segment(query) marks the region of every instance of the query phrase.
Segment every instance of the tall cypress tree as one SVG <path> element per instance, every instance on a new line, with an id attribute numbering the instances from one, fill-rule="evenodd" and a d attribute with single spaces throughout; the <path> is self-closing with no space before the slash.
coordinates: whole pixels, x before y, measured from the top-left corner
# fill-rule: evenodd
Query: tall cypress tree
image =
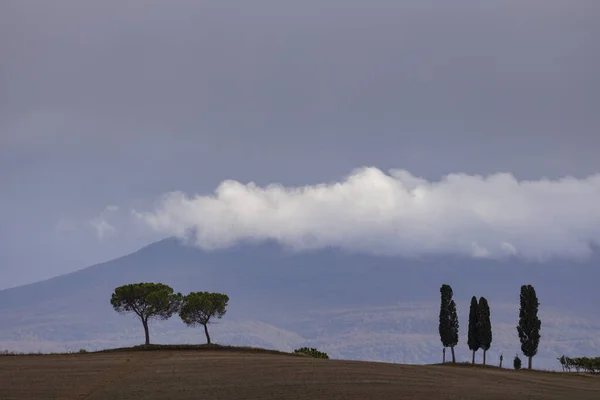
<path id="1" fill-rule="evenodd" d="M 491 347 L 492 339 L 492 329 L 490 315 L 490 309 L 487 300 L 482 296 L 479 301 L 478 308 L 478 318 L 477 316 L 478 324 L 477 330 L 478 334 L 478 342 L 479 346 L 483 351 L 483 365 L 487 364 L 486 363 L 486 354 L 487 350 Z"/>
<path id="2" fill-rule="evenodd" d="M 451 300 L 450 305 L 450 331 L 449 336 L 451 340 L 451 350 L 453 363 L 456 363 L 455 352 L 454 348 L 458 344 L 459 336 L 459 324 L 456 304 L 454 300 Z"/>
<path id="3" fill-rule="evenodd" d="M 532 369 L 532 359 L 537 353 L 538 348 L 541 335 L 540 336 L 541 322 L 537 316 L 539 303 L 534 287 L 531 285 L 524 285 L 521 287 L 520 300 L 519 325 L 517 327 L 518 334 L 521 344 L 521 349 L 524 355 L 528 357 L 528 369 Z"/>
<path id="4" fill-rule="evenodd" d="M 449 331 L 449 307 L 452 295 L 452 290 L 449 285 L 443 284 L 440 289 L 441 296 L 441 300 L 439 316 L 439 331 L 440 339 L 443 345 L 444 353 L 444 363 L 445 361 L 445 351 L 449 344 L 448 336 L 447 332 Z"/>
<path id="5" fill-rule="evenodd" d="M 451 348 L 452 356 L 452 362 L 456 363 L 454 348 L 458 343 L 458 330 L 459 326 L 456 305 L 452 298 L 453 292 L 450 286 L 445 284 L 440 287 L 441 301 L 439 319 L 439 330 L 440 338 L 444 348 L 449 347 Z"/>
<path id="6" fill-rule="evenodd" d="M 478 324 L 478 305 L 477 300 L 474 295 L 471 300 L 469 315 L 468 336 L 468 344 L 469 348 L 472 352 L 472 364 L 475 364 L 475 356 L 476 352 L 480 347 L 479 341 Z"/>

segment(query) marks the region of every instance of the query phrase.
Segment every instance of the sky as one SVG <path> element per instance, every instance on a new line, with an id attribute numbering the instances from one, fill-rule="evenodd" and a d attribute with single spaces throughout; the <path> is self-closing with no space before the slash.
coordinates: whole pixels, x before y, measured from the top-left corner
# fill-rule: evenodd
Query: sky
<path id="1" fill-rule="evenodd" d="M 420 0 L 203 1 L 114 0 L 92 1 L 2 0 L 0 8 L 0 289 L 41 280 L 126 254 L 161 237 L 196 232 L 196 244 L 204 248 L 223 246 L 243 238 L 274 238 L 297 248 L 333 245 L 404 255 L 451 252 L 473 256 L 582 256 L 599 240 L 600 120 L 600 53 L 596 49 L 600 36 L 600 4 L 595 0 L 428 1 Z"/>

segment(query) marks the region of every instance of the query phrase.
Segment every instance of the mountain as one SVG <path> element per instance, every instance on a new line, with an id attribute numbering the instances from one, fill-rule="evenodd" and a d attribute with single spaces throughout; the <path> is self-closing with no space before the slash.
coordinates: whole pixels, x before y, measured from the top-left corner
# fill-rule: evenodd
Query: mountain
<path id="1" fill-rule="evenodd" d="M 107 348 L 141 343 L 143 336 L 141 325 L 134 318 L 117 314 L 110 306 L 109 297 L 117 285 L 143 281 L 160 281 L 183 293 L 202 290 L 226 292 L 231 299 L 227 316 L 210 327 L 216 343 L 249 345 L 288 350 L 305 345 L 318 347 L 336 358 L 415 363 L 440 362 L 441 350 L 437 329 L 440 284 L 447 283 L 453 287 L 459 310 L 461 339 L 457 351 L 460 361 L 469 359 L 466 337 L 469 298 L 473 295 L 486 297 L 490 301 L 494 340 L 487 359 L 496 364 L 499 353 L 504 353 L 506 366 L 519 350 L 516 328 L 520 284 L 534 284 L 541 302 L 542 336 L 539 353 L 534 360 L 534 367 L 557 369 L 556 357 L 562 354 L 593 356 L 600 353 L 599 323 L 595 295 L 600 276 L 598 253 L 583 261 L 554 260 L 543 263 L 525 262 L 516 258 L 500 261 L 439 256 L 415 259 L 358 254 L 332 249 L 295 253 L 274 243 L 245 243 L 223 251 L 205 252 L 170 238 L 150 245 L 132 254 L 42 282 L 0 291 L 0 348 L 15 351 L 54 351 Z M 165 322 L 154 322 L 149 329 L 154 343 L 187 343 L 204 342 L 203 331 L 186 327 L 175 317 Z"/>

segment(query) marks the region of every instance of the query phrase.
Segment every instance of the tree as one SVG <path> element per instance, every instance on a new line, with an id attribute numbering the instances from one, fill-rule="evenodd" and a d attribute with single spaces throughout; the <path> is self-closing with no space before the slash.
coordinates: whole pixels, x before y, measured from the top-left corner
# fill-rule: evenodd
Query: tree
<path id="1" fill-rule="evenodd" d="M 541 322 L 537 315 L 538 313 L 539 302 L 533 285 L 524 285 L 521 288 L 520 301 L 519 323 L 517 329 L 521 345 L 521 349 L 524 355 L 528 357 L 528 369 L 532 369 L 532 359 L 537 353 L 540 337 Z"/>
<path id="2" fill-rule="evenodd" d="M 472 352 L 472 364 L 475 364 L 475 355 L 476 351 L 480 348 L 479 339 L 480 339 L 478 329 L 478 304 L 477 300 L 474 295 L 471 300 L 469 315 L 468 336 L 468 344 L 469 348 Z"/>
<path id="3" fill-rule="evenodd" d="M 482 296 L 479 301 L 478 308 L 478 314 L 477 318 L 478 326 L 477 330 L 478 334 L 478 340 L 479 348 L 483 350 L 483 365 L 487 364 L 486 363 L 486 353 L 491 346 L 492 340 L 492 329 L 490 317 L 490 309 L 487 300 Z"/>
<path id="4" fill-rule="evenodd" d="M 207 326 L 211 321 L 212 318 L 221 318 L 225 315 L 227 306 L 229 299 L 227 295 L 219 293 L 201 292 L 192 292 L 184 297 L 179 313 L 180 317 L 186 325 L 190 326 L 203 325 L 208 345 L 211 343 Z"/>
<path id="5" fill-rule="evenodd" d="M 439 332 L 441 341 L 444 347 L 450 347 L 452 354 L 452 362 L 456 363 L 454 348 L 458 343 L 458 332 L 459 326 L 456 305 L 453 299 L 452 301 L 453 292 L 450 286 L 445 284 L 440 287 L 441 298 L 441 302 L 439 318 Z"/>
<path id="6" fill-rule="evenodd" d="M 115 310 L 120 313 L 134 313 L 141 320 L 145 333 L 145 345 L 150 344 L 148 322 L 152 319 L 160 319 L 164 320 L 169 318 L 178 310 L 182 297 L 180 293 L 175 294 L 173 290 L 170 286 L 160 283 L 149 283 L 143 282 L 141 283 L 130 284 L 117 287 L 111 297 L 111 304 Z"/>
<path id="7" fill-rule="evenodd" d="M 459 335 L 458 331 L 459 329 L 459 325 L 456 304 L 453 299 L 450 303 L 449 313 L 450 317 L 450 331 L 449 336 L 451 340 L 450 344 L 452 356 L 452 362 L 456 364 L 455 352 L 454 348 L 458 343 Z"/>
<path id="8" fill-rule="evenodd" d="M 513 361 L 513 366 L 515 370 L 520 370 L 522 365 L 522 362 L 517 353 Z"/>

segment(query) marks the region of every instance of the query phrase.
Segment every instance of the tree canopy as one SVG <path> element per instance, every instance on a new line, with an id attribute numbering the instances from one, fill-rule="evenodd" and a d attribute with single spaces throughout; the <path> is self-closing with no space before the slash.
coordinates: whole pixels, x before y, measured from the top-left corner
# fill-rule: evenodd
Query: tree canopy
<path id="1" fill-rule="evenodd" d="M 441 341 L 444 347 L 450 347 L 452 352 L 452 358 L 454 364 L 455 360 L 455 355 L 454 348 L 458 343 L 458 333 L 459 325 L 455 301 L 452 299 L 453 295 L 452 289 L 449 285 L 445 284 L 440 287 L 441 301 L 439 319 L 439 332 Z"/>
<path id="2" fill-rule="evenodd" d="M 124 314 L 129 313 L 133 313 L 141 320 L 145 333 L 145 345 L 150 344 L 148 321 L 152 319 L 168 319 L 178 310 L 182 297 L 180 293 L 174 293 L 173 289 L 169 286 L 161 283 L 141 282 L 117 287 L 111 297 L 110 303 L 116 311 Z"/>
<path id="3" fill-rule="evenodd" d="M 521 288 L 520 301 L 519 323 L 517 329 L 521 345 L 521 349 L 524 355 L 528 357 L 528 369 L 532 369 L 532 358 L 537 354 L 540 338 L 541 322 L 537 315 L 538 313 L 539 302 L 533 285 L 524 285 Z"/>
<path id="4" fill-rule="evenodd" d="M 474 295 L 471 300 L 469 315 L 468 334 L 468 346 L 472 353 L 472 364 L 476 363 L 475 362 L 475 355 L 476 351 L 480 348 L 479 339 L 480 339 L 478 329 L 479 326 L 478 321 L 478 304 L 477 300 Z"/>
<path id="5" fill-rule="evenodd" d="M 207 326 L 214 318 L 222 318 L 225 314 L 229 299 L 227 295 L 219 293 L 203 292 L 192 292 L 184 297 L 180 309 L 179 314 L 183 322 L 189 326 L 203 325 L 208 345 L 211 343 L 210 337 Z"/>
<path id="6" fill-rule="evenodd" d="M 478 314 L 477 319 L 478 327 L 477 325 L 478 342 L 479 348 L 483 350 L 483 364 L 486 365 L 486 352 L 490 349 L 492 341 L 492 329 L 490 315 L 490 310 L 488 302 L 486 298 L 481 297 L 478 304 Z"/>

